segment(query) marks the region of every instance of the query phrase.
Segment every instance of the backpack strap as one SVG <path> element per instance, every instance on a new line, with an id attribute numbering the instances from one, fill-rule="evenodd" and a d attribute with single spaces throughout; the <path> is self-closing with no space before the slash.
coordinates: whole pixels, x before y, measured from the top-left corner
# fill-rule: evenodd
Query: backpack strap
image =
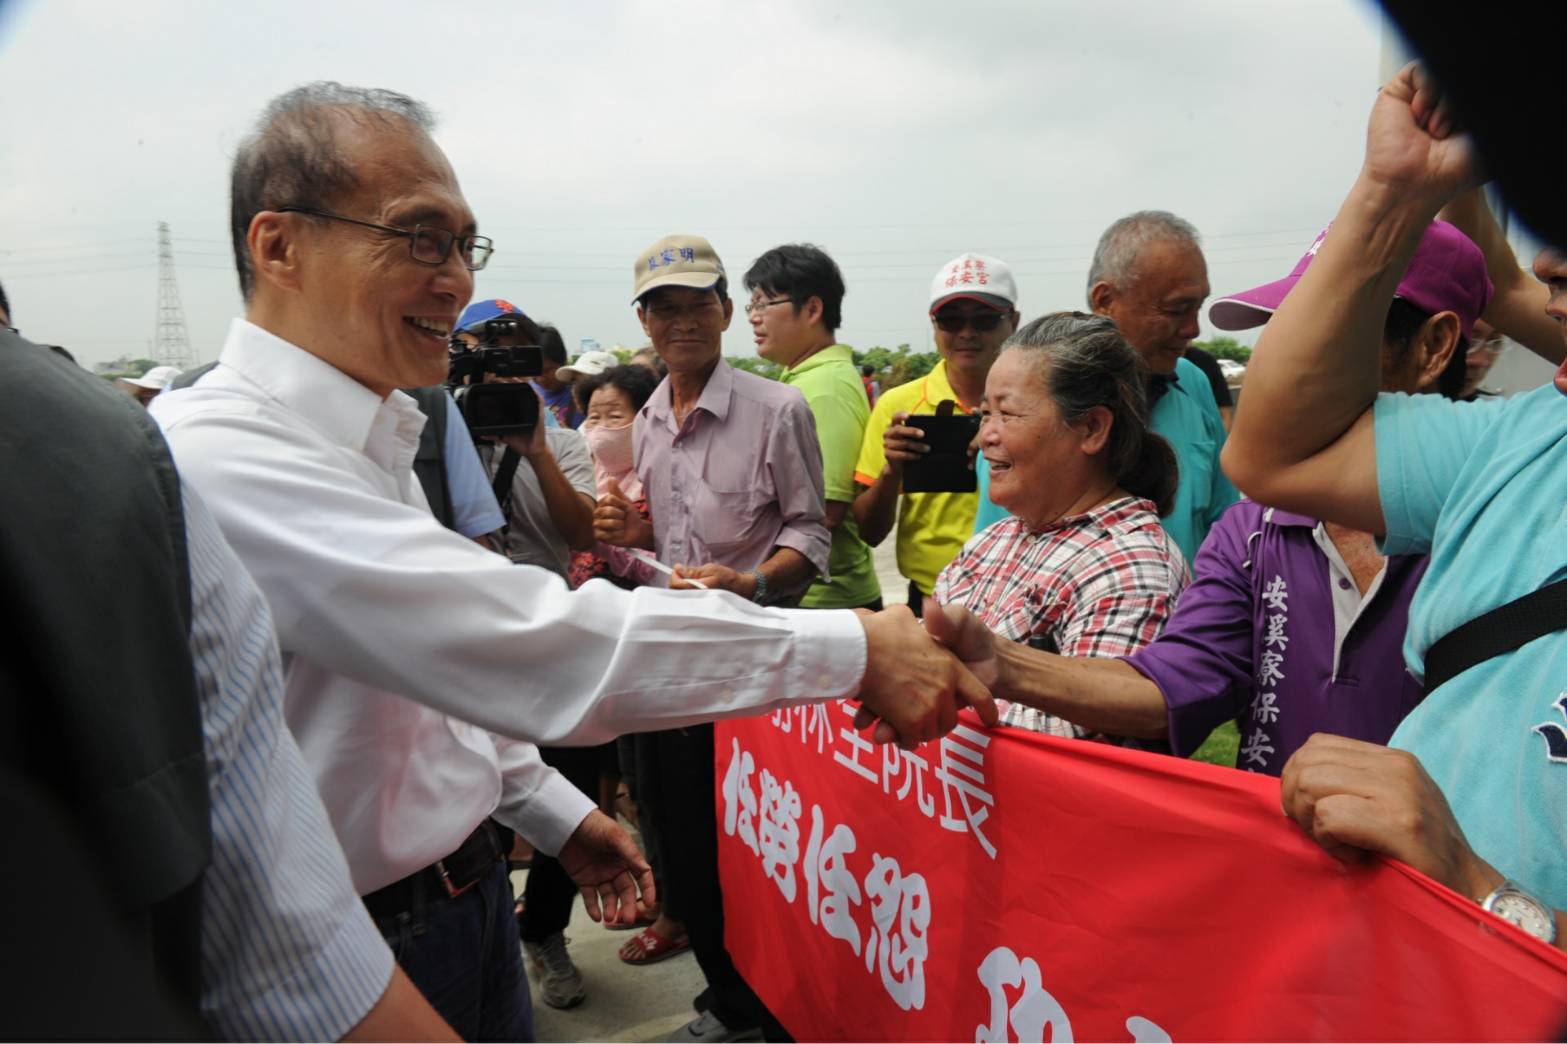
<path id="1" fill-rule="evenodd" d="M 447 528 L 454 528 L 455 512 L 445 460 L 445 441 L 449 410 L 447 392 L 443 385 L 405 389 L 426 416 L 428 422 L 422 430 L 413 466 L 414 472 L 421 485 L 434 516 Z"/>
<path id="2" fill-rule="evenodd" d="M 1427 694 L 1468 669 L 1538 638 L 1567 628 L 1567 579 L 1562 579 L 1510 602 L 1467 622 L 1445 635 L 1430 647 L 1425 658 L 1425 681 Z"/>
<path id="3" fill-rule="evenodd" d="M 189 387 L 195 384 L 199 379 L 219 365 L 216 361 L 182 372 L 169 384 L 171 390 Z"/>

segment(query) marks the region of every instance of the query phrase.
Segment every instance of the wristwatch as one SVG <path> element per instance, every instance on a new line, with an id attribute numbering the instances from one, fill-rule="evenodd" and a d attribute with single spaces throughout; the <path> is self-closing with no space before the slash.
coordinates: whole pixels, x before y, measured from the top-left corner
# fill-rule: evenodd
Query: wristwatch
<path id="1" fill-rule="evenodd" d="M 1556 918 L 1552 909 L 1511 880 L 1505 881 L 1481 901 L 1482 908 L 1549 944 L 1554 944 L 1557 936 Z"/>
<path id="2" fill-rule="evenodd" d="M 750 575 L 755 579 L 756 587 L 751 600 L 757 604 L 767 605 L 768 585 L 766 576 L 759 570 L 753 570 Z"/>

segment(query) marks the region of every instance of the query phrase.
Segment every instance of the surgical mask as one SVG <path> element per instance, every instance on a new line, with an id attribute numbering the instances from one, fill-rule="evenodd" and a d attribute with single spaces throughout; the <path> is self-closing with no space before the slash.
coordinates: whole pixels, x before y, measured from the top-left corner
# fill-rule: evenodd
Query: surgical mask
<path id="1" fill-rule="evenodd" d="M 634 499 L 641 496 L 641 486 L 634 473 L 633 422 L 619 427 L 598 426 L 581 429 L 586 439 L 595 463 L 595 477 L 600 493 L 605 492 L 610 477 L 619 482 L 624 492 Z M 633 492 L 632 483 L 637 488 Z"/>

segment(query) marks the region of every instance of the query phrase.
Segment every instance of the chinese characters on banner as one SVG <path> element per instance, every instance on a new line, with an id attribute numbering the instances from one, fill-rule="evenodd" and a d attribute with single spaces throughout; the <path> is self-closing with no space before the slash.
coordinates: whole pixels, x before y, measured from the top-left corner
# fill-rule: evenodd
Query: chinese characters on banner
<path id="1" fill-rule="evenodd" d="M 1013 1041 L 1356 1038 L 1525 1039 L 1554 1035 L 1567 1020 L 1567 956 L 1516 932 L 1404 867 L 1384 863 L 1345 869 L 1281 817 L 1277 780 L 1098 744 L 981 727 L 970 717 L 944 740 L 911 751 L 875 746 L 852 730 L 852 705 L 835 701 L 719 724 L 715 745 L 720 859 L 730 952 L 751 985 L 796 1039 Z"/>

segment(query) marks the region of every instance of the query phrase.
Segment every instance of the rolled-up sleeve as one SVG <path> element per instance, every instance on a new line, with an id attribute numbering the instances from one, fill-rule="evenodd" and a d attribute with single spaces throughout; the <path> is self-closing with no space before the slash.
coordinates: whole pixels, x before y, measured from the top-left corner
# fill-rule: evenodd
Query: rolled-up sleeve
<path id="1" fill-rule="evenodd" d="M 1437 520 L 1478 438 L 1499 416 L 1505 400 L 1468 403 L 1453 402 L 1437 395 L 1380 394 L 1374 405 L 1374 431 L 1378 492 L 1387 532 L 1379 541 L 1383 554 L 1422 554 L 1430 552 Z"/>
<path id="2" fill-rule="evenodd" d="M 830 579 L 828 568 L 831 537 L 824 523 L 825 508 L 821 451 L 813 416 L 803 396 L 796 402 L 789 402 L 781 409 L 770 431 L 765 458 L 776 492 L 782 525 L 774 545 L 795 549 L 813 564 L 822 580 Z"/>

